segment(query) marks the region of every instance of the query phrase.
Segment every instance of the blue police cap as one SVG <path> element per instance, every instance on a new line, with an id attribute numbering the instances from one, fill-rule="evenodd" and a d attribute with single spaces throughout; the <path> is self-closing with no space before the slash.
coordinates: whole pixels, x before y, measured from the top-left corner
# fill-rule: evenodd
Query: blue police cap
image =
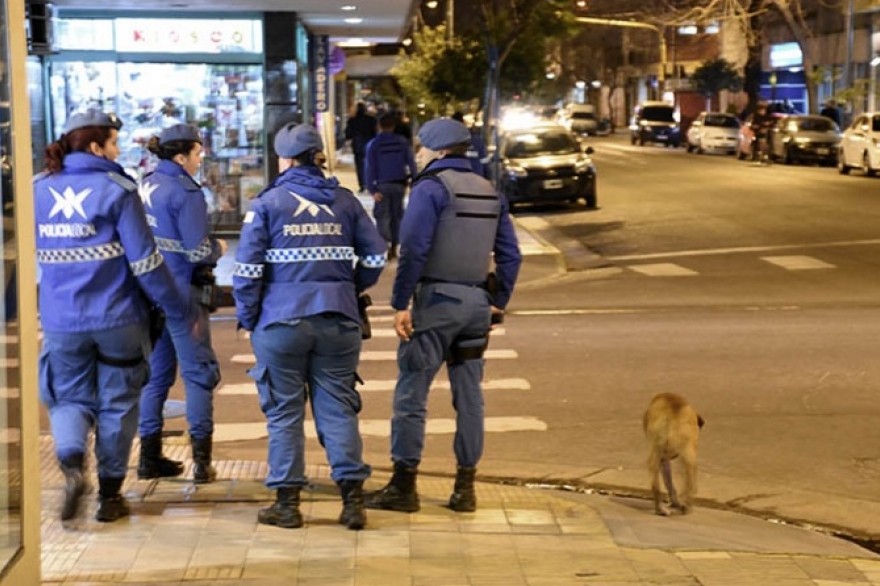
<path id="1" fill-rule="evenodd" d="M 320 135 L 314 126 L 306 124 L 289 123 L 277 132 L 274 141 L 275 152 L 279 157 L 286 158 L 294 158 L 310 150 L 323 151 L 323 142 Z"/>
<path id="2" fill-rule="evenodd" d="M 471 139 L 469 131 L 465 125 L 458 121 L 450 118 L 438 118 L 430 121 L 423 125 L 418 133 L 418 137 L 422 145 L 434 151 L 445 149 L 458 145 L 469 143 Z"/>
<path id="3" fill-rule="evenodd" d="M 159 144 L 164 145 L 171 142 L 180 141 L 188 141 L 202 143 L 202 138 L 198 128 L 193 125 L 187 124 L 177 124 L 162 130 L 159 136 Z"/>
<path id="4" fill-rule="evenodd" d="M 86 127 L 110 127 L 119 130 L 123 125 L 121 120 L 113 113 L 105 113 L 98 110 L 90 110 L 86 112 L 74 114 L 67 119 L 63 131 L 65 134 L 74 130 Z"/>

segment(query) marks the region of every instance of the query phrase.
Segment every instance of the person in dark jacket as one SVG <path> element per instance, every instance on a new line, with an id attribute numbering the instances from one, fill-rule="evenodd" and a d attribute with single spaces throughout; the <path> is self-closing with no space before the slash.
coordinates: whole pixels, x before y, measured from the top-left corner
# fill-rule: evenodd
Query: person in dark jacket
<path id="1" fill-rule="evenodd" d="M 401 343 L 398 350 L 398 374 L 391 425 L 391 458 L 395 469 L 388 485 L 368 498 L 367 507 L 414 513 L 421 508 L 415 482 L 424 444 L 428 393 L 438 369 L 446 363 L 457 418 L 453 448 L 458 464 L 454 489 L 447 505 L 454 511 L 467 512 L 477 509 L 474 488 L 475 471 L 483 450 L 484 403 L 481 384 L 484 366 L 483 357 L 492 323 L 498 323 L 512 294 L 522 260 L 506 199 L 498 194 L 488 180 L 474 173 L 465 153 L 469 147 L 470 133 L 459 121 L 443 118 L 427 122 L 419 131 L 421 146 L 416 159 L 423 169 L 413 188 L 401 229 L 401 253 L 390 302 L 395 311 L 394 326 Z M 494 262 L 495 278 L 490 279 L 489 270 Z"/>
<path id="2" fill-rule="evenodd" d="M 417 171 L 410 144 L 401 136 L 393 132 L 398 118 L 392 114 L 385 114 L 379 118 L 379 134 L 367 144 L 365 167 L 365 183 L 374 200 L 373 214 L 378 228 L 388 245 L 388 259 L 396 258 L 399 239 L 400 224 L 404 213 L 404 202 L 407 186 Z"/>
<path id="3" fill-rule="evenodd" d="M 487 149 L 481 133 L 477 127 L 469 127 L 470 143 L 466 155 L 470 162 L 475 173 L 485 178 L 489 179 L 489 158 Z M 453 114 L 452 119 L 456 120 L 464 124 L 464 113 L 459 111 Z"/>
<path id="4" fill-rule="evenodd" d="M 241 327 L 251 333 L 251 341 L 258 363 L 248 373 L 255 380 L 269 432 L 267 487 L 276 490 L 276 503 L 258 513 L 258 522 L 285 528 L 299 528 L 304 524 L 299 508 L 301 487 L 306 486 L 304 425 L 307 394 L 311 403 L 319 440 L 325 449 L 333 480 L 339 485 L 344 505 L 338 522 L 355 531 L 367 524 L 363 501 L 363 484 L 372 471 L 362 458 L 362 441 L 357 423 L 362 401 L 355 387 L 362 335 L 357 296 L 376 283 L 386 262 L 384 241 L 358 199 L 334 178 L 326 178 L 314 162 L 324 145 L 314 126 L 289 124 L 277 133 L 274 145 L 283 173 L 254 200 L 244 219 L 233 278 L 236 313 Z"/>
<path id="5" fill-rule="evenodd" d="M 350 141 L 355 163 L 356 171 L 359 187 L 359 192 L 364 192 L 366 188 L 364 172 L 364 167 L 367 145 L 376 135 L 377 120 L 367 113 L 366 105 L 362 102 L 358 102 L 355 115 L 346 122 L 345 138 Z"/>
<path id="6" fill-rule="evenodd" d="M 65 494 L 61 514 L 62 521 L 76 518 L 86 489 L 84 462 L 89 432 L 94 427 L 99 493 L 96 520 L 109 523 L 129 514 L 129 505 L 121 495 L 134 436 L 137 430 L 139 396 L 149 376 L 151 304 L 161 305 L 176 336 L 186 336 L 195 325 L 194 315 L 157 248 L 135 183 L 115 161 L 120 151 L 116 141 L 121 123 L 113 114 L 94 111 L 70 116 L 64 127 L 64 134 L 46 149 L 47 170 L 34 180 L 37 259 L 41 272 L 39 304 L 43 341 L 39 362 L 40 396 L 49 413 L 58 461 L 65 478 Z"/>
<path id="7" fill-rule="evenodd" d="M 139 432 L 142 439 L 137 477 L 144 479 L 179 476 L 183 471 L 183 465 L 162 455 L 163 408 L 175 379 L 179 365 L 186 392 L 186 411 L 193 457 L 193 481 L 198 484 L 212 482 L 216 474 L 211 464 L 213 424 L 213 392 L 220 380 L 219 366 L 211 343 L 209 316 L 214 279 L 212 269 L 225 250 L 225 243 L 210 236 L 207 207 L 200 185 L 194 179 L 202 162 L 202 140 L 198 128 L 185 124 L 178 124 L 167 128 L 149 141 L 148 149 L 160 159 L 157 168 L 142 179 L 139 190 L 157 245 L 179 288 L 198 310 L 200 337 L 194 345 L 189 337 L 173 340 L 167 327 L 158 341 L 151 358 L 151 376 L 141 395 Z"/>

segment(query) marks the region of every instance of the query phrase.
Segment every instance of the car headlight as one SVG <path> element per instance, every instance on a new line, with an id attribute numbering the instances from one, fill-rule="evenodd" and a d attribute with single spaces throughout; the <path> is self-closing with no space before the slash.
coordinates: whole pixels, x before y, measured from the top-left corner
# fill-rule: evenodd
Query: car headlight
<path id="1" fill-rule="evenodd" d="M 801 137 L 797 137 L 794 139 L 796 143 L 801 144 L 807 144 L 811 142 L 811 138 Z"/>
<path id="2" fill-rule="evenodd" d="M 511 165 L 506 168 L 510 178 L 523 178 L 528 176 L 528 171 L 524 167 L 515 165 Z"/>
<path id="3" fill-rule="evenodd" d="M 589 169 L 590 164 L 588 160 L 580 160 L 575 163 L 574 169 L 576 174 L 580 174 L 585 172 Z"/>

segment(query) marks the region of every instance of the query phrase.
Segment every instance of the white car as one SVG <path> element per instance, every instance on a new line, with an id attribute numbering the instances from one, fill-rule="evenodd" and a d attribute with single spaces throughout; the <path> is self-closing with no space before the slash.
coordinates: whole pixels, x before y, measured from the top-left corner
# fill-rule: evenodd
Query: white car
<path id="1" fill-rule="evenodd" d="M 731 154 L 737 153 L 740 130 L 740 123 L 737 117 L 732 114 L 719 112 L 702 112 L 693 122 L 687 133 L 687 152 L 721 151 Z"/>
<path id="2" fill-rule="evenodd" d="M 880 112 L 862 114 L 856 117 L 851 125 L 844 131 L 838 150 L 838 169 L 841 174 L 848 174 L 852 168 L 860 169 L 865 176 L 873 176 L 880 168 Z"/>

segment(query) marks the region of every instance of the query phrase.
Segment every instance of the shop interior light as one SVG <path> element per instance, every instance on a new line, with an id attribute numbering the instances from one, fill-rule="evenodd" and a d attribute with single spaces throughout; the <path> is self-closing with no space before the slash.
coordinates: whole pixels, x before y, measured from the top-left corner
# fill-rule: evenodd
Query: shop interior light
<path id="1" fill-rule="evenodd" d="M 877 55 L 879 56 L 875 56 L 870 62 L 870 66 L 875 67 L 880 66 L 880 55 Z"/>
<path id="2" fill-rule="evenodd" d="M 428 0 L 428 2 L 426 2 L 426 6 L 430 9 L 434 9 L 437 8 L 438 4 L 438 0 Z"/>
<path id="3" fill-rule="evenodd" d="M 357 9 L 357 6 L 352 4 L 349 4 L 341 6 L 341 10 L 346 11 L 353 11 Z"/>
<path id="4" fill-rule="evenodd" d="M 363 18 L 354 17 L 352 18 L 345 18 L 344 21 L 345 22 L 349 24 L 359 24 L 363 22 Z"/>
<path id="5" fill-rule="evenodd" d="M 361 38 L 350 38 L 347 40 L 338 42 L 337 46 L 341 47 L 354 48 L 359 48 L 368 47 L 372 45 L 371 43 Z"/>
<path id="6" fill-rule="evenodd" d="M 406 38 L 402 40 L 402 44 L 407 47 L 411 45 L 412 43 L 412 39 L 410 38 Z"/>

